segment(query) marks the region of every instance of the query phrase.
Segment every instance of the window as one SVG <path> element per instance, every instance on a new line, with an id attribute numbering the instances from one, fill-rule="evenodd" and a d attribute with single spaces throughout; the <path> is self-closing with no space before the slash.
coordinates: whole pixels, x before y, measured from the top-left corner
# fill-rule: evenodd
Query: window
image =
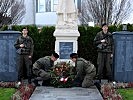
<path id="1" fill-rule="evenodd" d="M 60 0 L 36 0 L 36 12 L 41 12 L 39 13 L 44 12 L 55 12 L 57 8 L 58 4 L 58 1 Z M 74 2 L 77 2 L 77 6 L 80 12 L 81 10 L 81 0 L 74 0 Z"/>
<path id="2" fill-rule="evenodd" d="M 45 10 L 45 0 L 36 0 L 37 10 L 37 12 L 44 12 Z"/>
<path id="3" fill-rule="evenodd" d="M 51 0 L 45 0 L 45 6 L 46 12 L 51 12 Z"/>
<path id="4" fill-rule="evenodd" d="M 77 7 L 79 12 L 81 12 L 81 0 L 77 0 Z"/>
<path id="5" fill-rule="evenodd" d="M 58 2 L 58 0 L 53 0 L 53 11 L 55 12 L 57 8 Z"/>
<path id="6" fill-rule="evenodd" d="M 36 12 L 41 12 L 39 13 L 46 12 L 51 12 L 51 0 L 36 0 Z"/>

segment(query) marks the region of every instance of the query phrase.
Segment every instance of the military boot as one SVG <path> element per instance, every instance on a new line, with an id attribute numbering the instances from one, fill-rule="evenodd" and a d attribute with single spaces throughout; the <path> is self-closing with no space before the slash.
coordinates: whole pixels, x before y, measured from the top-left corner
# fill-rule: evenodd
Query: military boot
<path id="1" fill-rule="evenodd" d="M 39 85 L 38 80 L 34 79 L 33 82 L 35 86 L 40 86 L 40 83 Z"/>
<path id="2" fill-rule="evenodd" d="M 28 83 L 31 84 L 32 82 L 31 83 L 31 78 L 28 78 Z"/>
<path id="3" fill-rule="evenodd" d="M 50 79 L 46 80 L 43 80 L 42 85 L 43 86 L 50 86 Z"/>

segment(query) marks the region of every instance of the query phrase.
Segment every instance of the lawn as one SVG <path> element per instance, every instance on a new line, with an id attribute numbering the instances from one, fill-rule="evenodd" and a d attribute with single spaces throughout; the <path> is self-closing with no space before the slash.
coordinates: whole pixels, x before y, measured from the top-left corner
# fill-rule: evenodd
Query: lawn
<path id="1" fill-rule="evenodd" d="M 123 99 L 124 100 L 133 100 L 133 88 L 128 88 L 124 89 L 118 89 L 118 91 L 122 97 Z"/>
<path id="2" fill-rule="evenodd" d="M 0 100 L 11 100 L 11 96 L 16 92 L 16 89 L 14 88 L 4 88 L 0 87 Z"/>

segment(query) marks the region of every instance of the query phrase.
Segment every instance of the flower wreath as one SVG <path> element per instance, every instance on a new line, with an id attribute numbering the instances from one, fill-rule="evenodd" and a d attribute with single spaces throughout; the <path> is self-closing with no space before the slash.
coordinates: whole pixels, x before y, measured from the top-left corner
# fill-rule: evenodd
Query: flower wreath
<path id="1" fill-rule="evenodd" d="M 75 72 L 75 67 L 73 66 L 69 63 L 63 62 L 59 62 L 61 63 L 58 63 L 53 67 L 51 72 L 52 78 L 50 84 L 55 87 L 71 87 L 72 85 L 72 81 L 74 80 Z"/>

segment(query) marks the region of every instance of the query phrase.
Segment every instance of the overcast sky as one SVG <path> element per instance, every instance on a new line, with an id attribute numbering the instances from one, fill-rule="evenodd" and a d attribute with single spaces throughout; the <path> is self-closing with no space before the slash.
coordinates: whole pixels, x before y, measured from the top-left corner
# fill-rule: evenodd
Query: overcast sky
<path id="1" fill-rule="evenodd" d="M 127 21 L 123 21 L 123 24 L 127 24 L 128 23 L 133 24 L 133 12 L 132 12 L 128 20 Z"/>
<path id="2" fill-rule="evenodd" d="M 129 19 L 126 20 L 128 21 L 123 21 L 123 24 L 127 24 L 128 23 L 133 24 L 133 10 L 130 15 Z M 133 3 L 132 4 L 132 11 L 133 9 Z M 130 1 L 133 2 L 133 1 L 133 0 Z"/>

